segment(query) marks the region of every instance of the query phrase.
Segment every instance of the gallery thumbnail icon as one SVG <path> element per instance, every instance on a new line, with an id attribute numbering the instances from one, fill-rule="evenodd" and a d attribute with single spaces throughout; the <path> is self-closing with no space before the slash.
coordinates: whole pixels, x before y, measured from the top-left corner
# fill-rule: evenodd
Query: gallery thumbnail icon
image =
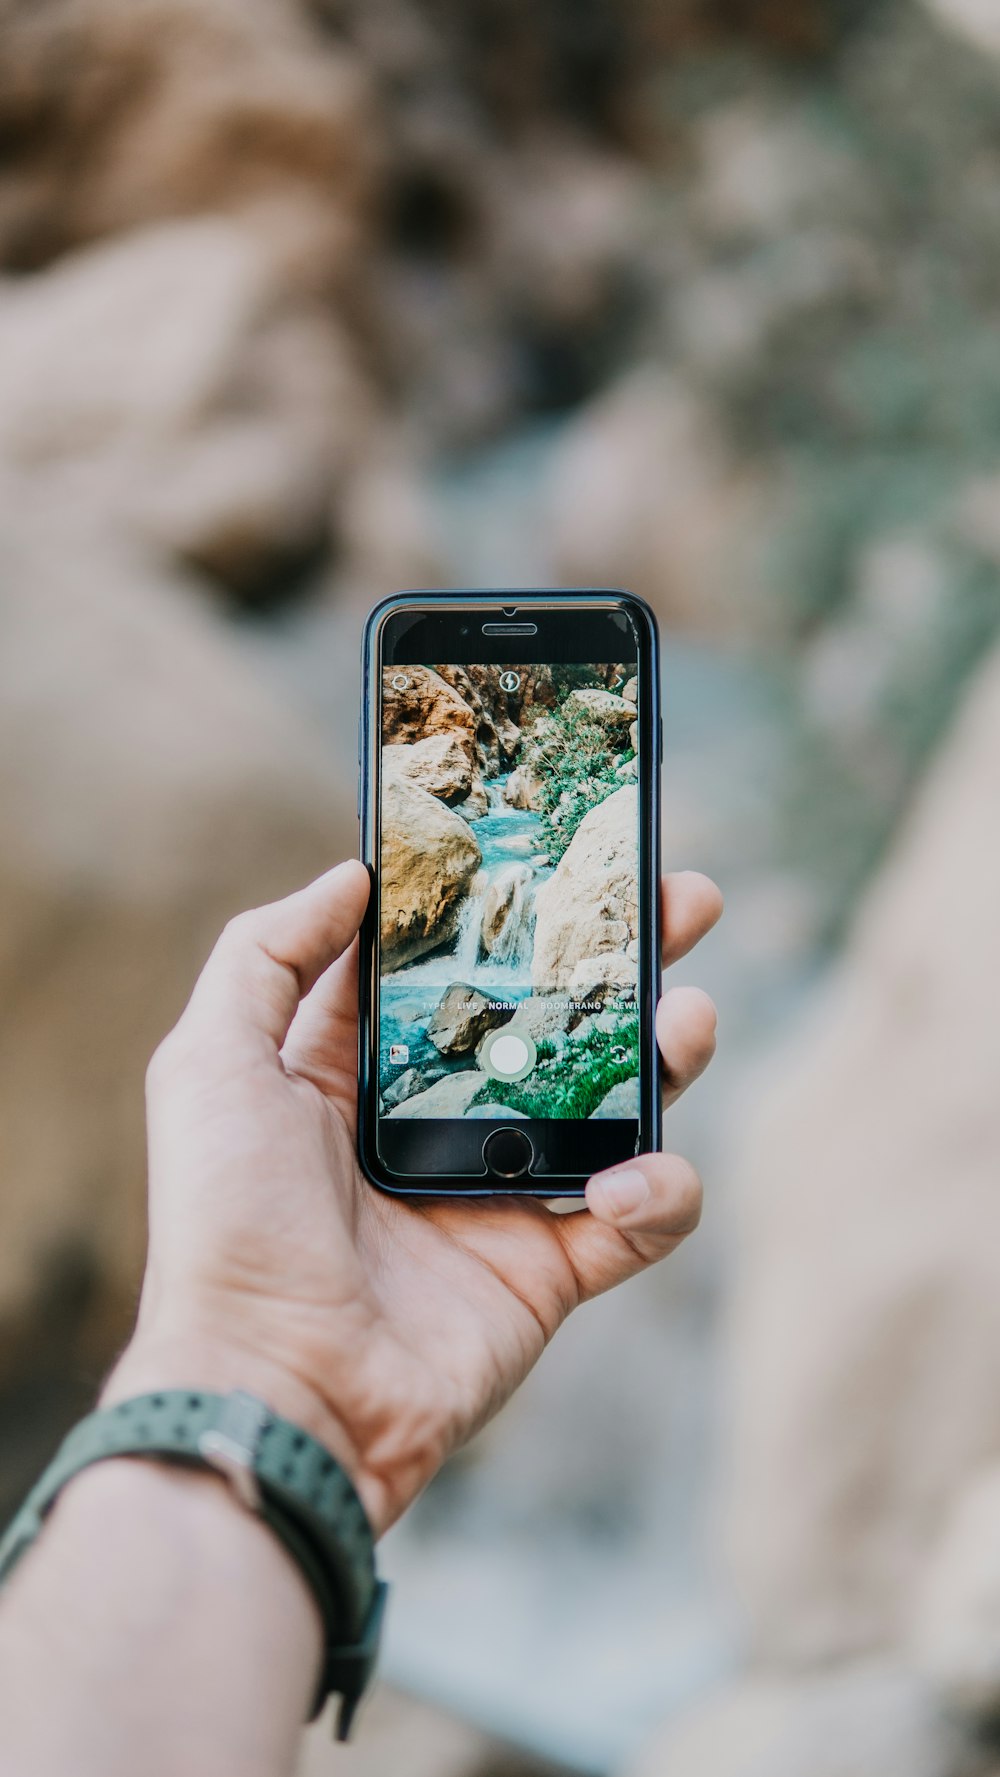
<path id="1" fill-rule="evenodd" d="M 408 1045 L 401 1043 L 394 1043 L 389 1045 L 389 1060 L 390 1064 L 399 1066 L 407 1064 L 409 1060 L 409 1050 Z"/>

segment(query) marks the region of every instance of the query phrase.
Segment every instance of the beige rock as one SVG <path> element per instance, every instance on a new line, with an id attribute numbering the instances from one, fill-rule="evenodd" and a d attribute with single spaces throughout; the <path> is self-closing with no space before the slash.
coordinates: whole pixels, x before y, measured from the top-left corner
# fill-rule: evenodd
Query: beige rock
<path id="1" fill-rule="evenodd" d="M 574 1001 L 586 1002 L 587 1012 L 620 1002 L 634 1003 L 637 989 L 638 975 L 637 963 L 623 953 L 609 952 L 598 956 L 582 958 L 572 969 L 568 986 L 568 993 Z M 615 935 L 619 937 L 629 929 L 623 922 L 608 922 L 616 927 Z M 585 1015 L 581 1009 L 571 1017 L 572 1024 Z"/>
<path id="2" fill-rule="evenodd" d="M 963 540 L 995 564 L 1000 562 L 1000 477 L 994 474 L 975 477 L 955 500 L 952 516 L 952 524 Z"/>
<path id="3" fill-rule="evenodd" d="M 509 836 L 505 843 L 505 849 L 512 855 L 527 859 L 534 855 L 537 838 L 534 834 L 527 832 Z"/>
<path id="4" fill-rule="evenodd" d="M 541 714 L 525 727 L 523 739 L 527 746 L 542 753 L 556 748 L 561 744 L 559 726 L 549 714 Z"/>
<path id="5" fill-rule="evenodd" d="M 579 960 L 623 949 L 638 933 L 637 875 L 638 871 L 638 806 L 636 786 L 628 785 L 611 793 L 584 817 L 554 873 L 539 888 L 535 897 L 535 937 L 531 983 L 537 989 L 567 988 Z"/>
<path id="6" fill-rule="evenodd" d="M 621 694 L 623 698 L 634 706 L 637 705 L 638 697 L 638 681 L 637 676 L 633 676 L 623 685 Z"/>
<path id="7" fill-rule="evenodd" d="M 448 572 L 447 556 L 438 533 L 432 495 L 409 440 L 393 433 L 388 414 L 383 414 L 373 432 L 365 434 L 365 449 L 345 477 L 336 502 L 337 588 L 348 594 L 355 608 L 366 611 L 392 587 L 442 585 Z"/>
<path id="8" fill-rule="evenodd" d="M 527 144 L 498 171 L 508 188 L 501 217 L 503 246 L 518 285 L 542 319 L 544 332 L 574 343 L 581 340 L 614 301 L 613 292 L 635 267 L 636 221 L 642 205 L 641 189 L 631 155 L 597 153 L 583 141 L 581 131 L 574 143 L 563 138 Z M 556 66 L 567 66 L 579 49 L 576 15 L 566 15 L 560 47 L 550 38 Z M 540 65 L 529 51 L 517 82 L 518 107 L 523 103 L 524 81 L 531 84 Z M 616 99 L 623 97 L 623 88 L 615 75 Z M 517 271 L 531 267 L 527 280 Z"/>
<path id="9" fill-rule="evenodd" d="M 338 38 L 320 31 L 306 8 L 270 6 L 263 0 L 94 0 L 88 5 L 4 6 L 4 70 L 0 80 L 0 116 L 12 148 L 12 177 L 0 213 L 0 245 L 7 260 L 31 267 L 88 240 L 157 220 L 198 212 L 261 211 L 276 231 L 287 224 L 287 214 L 308 213 L 313 263 L 323 274 L 342 262 L 369 190 L 372 143 L 369 89 L 359 61 Z"/>
<path id="10" fill-rule="evenodd" d="M 957 1496 L 919 1584 L 909 1645 L 915 1663 L 944 1706 L 978 1730 L 987 1729 L 1000 1718 L 1000 1465 L 993 1463 L 969 1481 Z"/>
<path id="11" fill-rule="evenodd" d="M 425 1091 L 411 1096 L 390 1111 L 389 1116 L 396 1118 L 433 1118 L 462 1117 L 468 1110 L 472 1099 L 481 1087 L 489 1083 L 489 1075 L 476 1069 L 455 1072 L 445 1076 Z"/>
<path id="12" fill-rule="evenodd" d="M 524 734 L 532 725 L 531 711 L 544 711 L 554 706 L 555 698 L 551 667 L 544 665 L 521 664 L 513 669 L 518 675 L 519 685 L 513 692 L 504 691 L 500 685 L 501 667 L 475 663 L 462 666 L 441 666 L 441 673 L 469 705 L 475 715 L 477 727 L 477 748 L 482 770 L 489 776 L 496 775 L 510 764 L 518 750 Z"/>
<path id="13" fill-rule="evenodd" d="M 446 664 L 441 666 L 441 674 L 472 711 L 478 762 L 483 774 L 494 776 L 502 769 L 518 740 L 518 732 L 509 719 L 506 696 L 500 691 L 498 682 L 499 672 L 484 665 L 455 666 Z"/>
<path id="14" fill-rule="evenodd" d="M 785 1051 L 768 1057 L 751 1126 L 740 1133 L 733 1247 L 737 1264 L 727 1342 L 732 1429 L 722 1456 L 730 1560 L 757 1656 L 790 1661 L 838 1657 L 902 1635 L 934 1532 L 976 1471 L 1000 1448 L 1000 1224 L 996 982 L 1000 967 L 1000 842 L 990 819 L 1000 775 L 1000 654 L 986 664 L 859 921 L 832 986 Z"/>
<path id="15" fill-rule="evenodd" d="M 351 792 L 292 714 L 257 677 L 213 616 L 119 548 L 62 524 L 22 541 L 20 514 L 11 507 L 5 517 L 0 574 L 4 586 L 0 670 L 0 1163 L 4 1235 L 0 1247 L 0 1388 L 17 1372 L 23 1394 L 41 1361 L 70 1371 L 85 1361 L 89 1375 L 99 1374 L 130 1324 L 144 1238 L 143 1073 L 148 1056 L 179 1013 L 205 955 L 226 918 L 242 908 L 292 890 L 356 846 Z M 18 1334 L 44 1303 L 45 1346 Z M 11 1457 L 3 1494 L 26 1480 Z"/>
<path id="16" fill-rule="evenodd" d="M 86 514 L 103 514 L 162 555 L 195 566 L 240 599 L 260 599 L 280 590 L 290 574 L 320 554 L 327 543 L 336 489 L 364 446 L 372 408 L 344 337 L 316 302 L 292 294 L 256 235 L 238 222 L 217 218 L 163 224 L 78 253 L 32 279 L 0 281 L 0 459 L 9 470 L 46 483 L 46 501 Z"/>
<path id="17" fill-rule="evenodd" d="M 638 1077 L 619 1082 L 611 1088 L 591 1115 L 591 1119 L 612 1119 L 639 1118 L 639 1086 Z"/>
<path id="18" fill-rule="evenodd" d="M 817 729 L 826 729 L 839 749 L 861 757 L 870 748 L 901 681 L 908 664 L 934 648 L 945 624 L 953 592 L 952 561 L 947 549 L 932 537 L 905 530 L 886 534 L 858 550 L 853 571 L 853 596 L 848 606 L 824 624 L 803 652 L 800 670 L 801 693 Z"/>
<path id="19" fill-rule="evenodd" d="M 1000 59 L 1000 18 L 991 0 L 922 0 L 925 7 L 939 22 L 958 35 L 968 40 L 975 48 Z"/>
<path id="20" fill-rule="evenodd" d="M 501 715 L 497 722 L 497 731 L 501 749 L 501 758 L 504 763 L 509 761 L 516 751 L 520 742 L 520 731 L 515 722 L 508 717 Z"/>
<path id="21" fill-rule="evenodd" d="M 455 805 L 456 809 L 467 821 L 473 821 L 481 818 L 487 814 L 489 809 L 489 799 L 484 785 L 478 771 L 474 771 L 472 777 L 468 796 L 460 803 Z"/>
<path id="22" fill-rule="evenodd" d="M 505 799 L 513 806 L 538 811 L 542 806 L 543 792 L 550 762 L 557 758 L 564 744 L 564 731 L 549 715 L 543 714 L 524 724 L 516 768 L 510 773 L 504 792 Z"/>
<path id="23" fill-rule="evenodd" d="M 971 1761 L 954 1727 L 947 1723 L 923 1684 L 902 1666 L 886 1661 L 797 1678 L 752 1676 L 704 1698 L 672 1721 L 628 1770 L 627 1777 L 764 1777 L 891 1777 L 968 1777 L 983 1768 Z"/>
<path id="24" fill-rule="evenodd" d="M 764 613 L 744 570 L 737 573 L 747 537 L 759 524 L 760 474 L 735 461 L 710 411 L 656 364 L 641 364 L 588 404 L 569 427 L 553 461 L 545 524 L 555 578 L 582 584 L 627 584 L 645 597 L 661 618 L 696 633 L 747 635 L 758 633 Z"/>
<path id="25" fill-rule="evenodd" d="M 425 740 L 387 746 L 383 749 L 381 763 L 383 784 L 404 779 L 417 785 L 444 802 L 451 804 L 469 797 L 473 787 L 473 772 L 467 746 L 459 735 L 455 731 L 429 735 Z"/>
<path id="26" fill-rule="evenodd" d="M 588 687 L 572 691 L 565 700 L 564 709 L 568 716 L 582 719 L 595 724 L 605 731 L 611 740 L 618 740 L 623 730 L 635 721 L 635 703 L 608 691 L 597 688 Z"/>
<path id="27" fill-rule="evenodd" d="M 540 808 L 541 781 L 528 763 L 519 764 L 510 774 L 504 788 L 504 800 L 515 808 L 528 810 Z"/>
<path id="28" fill-rule="evenodd" d="M 557 1037 L 568 1029 L 570 1017 L 570 1009 L 565 995 L 537 995 L 533 994 L 518 1004 L 516 1015 L 518 1028 L 527 1030 L 536 1043 L 543 1038 Z"/>
<path id="29" fill-rule="evenodd" d="M 471 772 L 475 757 L 476 722 L 472 709 L 444 678 L 430 668 L 414 665 L 405 667 L 388 667 L 383 670 L 382 703 L 382 737 L 384 745 L 412 744 L 436 734 L 444 733 L 457 739 L 466 752 Z"/>
<path id="30" fill-rule="evenodd" d="M 792 111 L 766 105 L 750 97 L 709 108 L 694 129 L 692 147 L 700 165 L 694 197 L 701 222 L 718 238 L 786 239 L 806 216 L 813 217 L 848 200 L 858 170 L 850 152 L 840 147 L 831 133 L 812 128 Z"/>
<path id="31" fill-rule="evenodd" d="M 530 917 L 530 887 L 533 880 L 533 871 L 530 865 L 515 863 L 504 867 L 491 881 L 483 898 L 481 941 L 486 953 L 502 961 L 517 956 L 519 943 Z"/>
<path id="32" fill-rule="evenodd" d="M 135 489 L 134 519 L 139 530 L 158 548 L 195 569 L 239 604 L 260 605 L 281 599 L 319 566 L 330 543 L 333 480 L 330 461 L 290 426 L 271 416 L 206 427 L 204 434 L 192 437 L 182 459 L 163 467 L 161 478 Z"/>
<path id="33" fill-rule="evenodd" d="M 401 778 L 382 785 L 381 941 L 383 966 L 391 971 L 447 941 L 455 933 L 461 900 L 481 863 L 481 852 L 468 823 L 425 790 Z"/>
<path id="34" fill-rule="evenodd" d="M 513 698 L 508 698 L 509 705 L 516 713 L 517 719 L 522 729 L 529 723 L 530 711 L 540 712 L 535 717 L 536 724 L 547 720 L 544 712 L 553 709 L 556 703 L 556 696 L 551 667 L 544 664 L 526 666 L 520 669 L 520 686 Z"/>
<path id="35" fill-rule="evenodd" d="M 516 887 L 526 866 L 515 866 L 504 869 L 491 881 L 483 899 L 483 908 L 481 926 L 481 944 L 489 955 L 499 937 L 512 908 Z M 530 879 L 530 869 L 527 873 Z"/>
<path id="36" fill-rule="evenodd" d="M 498 1007 L 488 996 L 466 983 L 457 982 L 449 986 L 436 1007 L 427 1025 L 427 1035 L 441 1053 L 447 1055 L 458 1055 L 472 1052 L 487 1033 L 510 1019 L 510 1010 Z"/>
<path id="37" fill-rule="evenodd" d="M 419 1091 L 424 1090 L 446 1070 L 443 1062 L 436 1068 L 423 1063 L 420 1069 L 408 1067 L 386 1086 L 381 1095 L 383 1109 L 387 1111 Z"/>

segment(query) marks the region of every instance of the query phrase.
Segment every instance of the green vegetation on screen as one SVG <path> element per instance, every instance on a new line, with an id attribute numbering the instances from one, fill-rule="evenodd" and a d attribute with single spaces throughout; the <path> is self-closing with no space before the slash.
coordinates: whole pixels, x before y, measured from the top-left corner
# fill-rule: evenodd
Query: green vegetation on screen
<path id="1" fill-rule="evenodd" d="M 612 1031 L 594 1027 L 560 1047 L 547 1038 L 538 1042 L 536 1064 L 530 1075 L 520 1082 L 503 1083 L 492 1080 L 478 1092 L 472 1104 L 500 1103 L 531 1118 L 588 1118 L 615 1086 L 638 1075 L 638 1017 L 632 1016 L 624 1018 Z"/>
<path id="2" fill-rule="evenodd" d="M 564 701 L 557 706 L 551 718 L 554 730 L 546 736 L 545 749 L 536 759 L 535 768 L 541 781 L 540 808 L 545 847 L 554 864 L 560 860 L 584 817 L 625 781 L 616 768 L 635 756 L 631 747 L 616 753 L 609 752 L 607 733 L 597 724 L 568 714 Z"/>

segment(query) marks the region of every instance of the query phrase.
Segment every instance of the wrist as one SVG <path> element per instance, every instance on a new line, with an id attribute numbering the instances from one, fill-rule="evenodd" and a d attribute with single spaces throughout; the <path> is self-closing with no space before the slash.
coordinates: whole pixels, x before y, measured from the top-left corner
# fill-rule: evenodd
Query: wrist
<path id="1" fill-rule="evenodd" d="M 198 1482 L 211 1481 L 215 1509 L 225 1501 L 224 1522 L 243 1540 L 249 1527 L 260 1548 L 259 1533 L 264 1529 L 285 1551 L 313 1599 L 321 1623 L 323 1659 L 313 1697 L 314 1715 L 330 1693 L 338 1694 L 337 1738 L 346 1739 L 357 1704 L 371 1678 L 377 1657 L 386 1593 L 375 1566 L 370 1528 L 356 1490 L 345 1471 L 320 1441 L 246 1391 L 164 1383 L 133 1393 L 139 1382 L 173 1369 L 160 1352 L 137 1347 L 127 1354 L 100 1407 L 71 1430 L 0 1542 L 0 1582 L 17 1569 L 67 1492 L 79 1494 L 78 1481 L 97 1467 L 103 1475 L 120 1468 L 120 1481 L 152 1465 L 172 1481 L 192 1479 L 185 1471 L 194 1468 Z M 170 1496 L 179 1504 L 183 1490 L 172 1487 Z M 212 1370 L 219 1376 L 222 1367 L 213 1353 Z"/>
<path id="2" fill-rule="evenodd" d="M 290 1767 L 290 1747 L 309 1711 L 322 1652 L 322 1624 L 309 1588 L 268 1527 L 237 1504 L 218 1476 L 172 1465 L 123 1459 L 103 1460 L 75 1475 L 59 1495 L 41 1539 L 12 1575 L 10 1608 L 0 1614 L 0 1765 L 3 1769 L 71 1771 L 82 1777 L 130 1772 L 171 1773 L 187 1769 L 234 1770 L 255 1777 Z M 55 1683 L 60 1706 L 49 1706 Z"/>
<path id="3" fill-rule="evenodd" d="M 356 1487 L 367 1509 L 363 1477 L 359 1473 L 358 1455 L 344 1425 L 319 1392 L 291 1368 L 250 1347 L 194 1326 L 145 1328 L 138 1330 L 114 1367 L 100 1393 L 99 1406 L 107 1407 L 137 1395 L 176 1388 L 198 1388 L 222 1394 L 242 1389 L 263 1401 L 275 1414 L 306 1431 L 334 1456 Z"/>

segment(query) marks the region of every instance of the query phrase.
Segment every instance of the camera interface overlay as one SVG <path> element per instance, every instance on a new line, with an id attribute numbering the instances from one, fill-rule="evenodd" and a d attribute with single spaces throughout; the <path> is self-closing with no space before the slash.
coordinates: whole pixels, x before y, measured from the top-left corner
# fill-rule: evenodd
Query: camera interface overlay
<path id="1" fill-rule="evenodd" d="M 384 667 L 381 674 L 379 1111 L 390 1118 L 639 1118 L 637 682 L 635 660 L 595 665 L 398 665 Z"/>

